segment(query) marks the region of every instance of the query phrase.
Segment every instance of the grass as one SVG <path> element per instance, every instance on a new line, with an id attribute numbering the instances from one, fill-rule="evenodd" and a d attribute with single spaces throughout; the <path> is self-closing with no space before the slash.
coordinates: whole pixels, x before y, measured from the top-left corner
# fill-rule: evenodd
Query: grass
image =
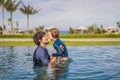
<path id="1" fill-rule="evenodd" d="M 91 34 L 93 35 L 87 34 L 81 34 L 83 35 L 79 34 L 60 34 L 60 38 L 120 38 L 120 34 Z M 0 38 L 32 38 L 33 37 L 32 33 L 31 35 L 0 35 Z"/>
<path id="2" fill-rule="evenodd" d="M 120 41 L 116 42 L 100 42 L 94 41 L 96 42 L 66 42 L 64 43 L 68 46 L 108 46 L 115 45 L 113 46 L 120 45 Z"/>
<path id="3" fill-rule="evenodd" d="M 0 38 L 32 38 L 34 36 L 30 34 L 28 35 L 0 35 Z"/>
<path id="4" fill-rule="evenodd" d="M 120 38 L 120 35 L 118 34 L 91 34 L 93 35 L 87 34 L 81 34 L 83 35 L 79 34 L 61 34 L 60 37 L 63 38 Z"/>
<path id="5" fill-rule="evenodd" d="M 116 46 L 120 46 L 120 41 L 116 42 L 78 42 L 70 41 L 72 42 L 68 41 L 70 42 L 67 41 L 64 43 L 68 46 L 114 46 L 112 45 Z M 0 46 L 35 46 L 34 42 L 0 42 Z M 49 46 L 52 46 L 52 43 L 50 43 Z"/>

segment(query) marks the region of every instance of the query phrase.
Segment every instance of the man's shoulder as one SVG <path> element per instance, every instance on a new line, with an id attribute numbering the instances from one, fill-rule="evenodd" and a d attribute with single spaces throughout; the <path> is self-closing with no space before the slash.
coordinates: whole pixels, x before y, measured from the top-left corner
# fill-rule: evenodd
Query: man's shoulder
<path id="1" fill-rule="evenodd" d="M 36 50 L 37 54 L 38 53 L 42 52 L 43 54 L 44 50 L 40 45 Z"/>

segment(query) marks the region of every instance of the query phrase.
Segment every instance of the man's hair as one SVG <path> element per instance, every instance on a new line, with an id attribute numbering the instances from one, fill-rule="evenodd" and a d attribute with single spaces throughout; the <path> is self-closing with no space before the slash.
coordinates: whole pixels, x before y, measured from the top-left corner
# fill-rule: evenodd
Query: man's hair
<path id="1" fill-rule="evenodd" d="M 42 31 L 38 31 L 40 32 L 35 33 L 33 37 L 34 42 L 36 45 L 40 45 L 40 41 L 38 40 L 42 40 L 42 38 L 45 34 L 46 33 Z"/>
<path id="2" fill-rule="evenodd" d="M 48 31 L 52 34 L 52 37 L 57 38 L 59 38 L 59 30 L 56 28 L 52 28 Z"/>

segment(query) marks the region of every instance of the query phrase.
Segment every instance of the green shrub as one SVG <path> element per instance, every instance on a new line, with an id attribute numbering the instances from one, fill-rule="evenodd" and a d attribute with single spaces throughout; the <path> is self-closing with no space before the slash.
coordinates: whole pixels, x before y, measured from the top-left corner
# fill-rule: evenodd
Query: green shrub
<path id="1" fill-rule="evenodd" d="M 32 38 L 34 36 L 32 35 L 0 35 L 0 38 Z"/>
<path id="2" fill-rule="evenodd" d="M 61 33 L 60 38 L 120 38 L 120 35 L 118 34 L 96 34 L 92 35 L 88 34 L 81 34 L 83 35 L 79 34 L 62 34 Z M 31 35 L 0 35 L 0 38 L 32 38 L 33 37 L 32 33 Z"/>
<path id="3" fill-rule="evenodd" d="M 120 35 L 118 34 L 93 34 L 95 35 L 91 34 L 93 35 L 87 34 L 81 34 L 83 35 L 79 34 L 62 34 L 61 33 L 60 38 L 120 38 Z"/>

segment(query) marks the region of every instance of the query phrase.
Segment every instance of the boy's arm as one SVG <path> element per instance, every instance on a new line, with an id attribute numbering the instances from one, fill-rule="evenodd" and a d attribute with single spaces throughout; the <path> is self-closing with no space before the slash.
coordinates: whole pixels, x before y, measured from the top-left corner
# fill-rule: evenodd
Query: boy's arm
<path id="1" fill-rule="evenodd" d="M 54 44 L 54 48 L 55 48 L 57 52 L 52 54 L 53 57 L 62 56 L 63 54 L 62 55 L 62 51 L 60 47 L 61 46 L 59 46 L 56 44 Z"/>
<path id="2" fill-rule="evenodd" d="M 55 63 L 57 58 L 56 57 L 52 57 L 51 55 L 50 64 L 53 65 Z"/>

